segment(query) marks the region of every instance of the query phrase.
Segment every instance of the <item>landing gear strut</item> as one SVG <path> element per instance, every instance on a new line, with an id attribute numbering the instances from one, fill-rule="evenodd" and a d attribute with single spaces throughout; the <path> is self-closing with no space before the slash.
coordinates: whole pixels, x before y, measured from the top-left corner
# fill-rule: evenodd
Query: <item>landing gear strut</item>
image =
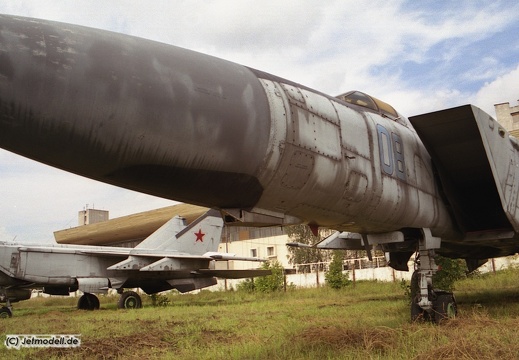
<path id="1" fill-rule="evenodd" d="M 413 274 L 411 281 L 411 293 L 412 297 L 411 308 L 411 321 L 423 320 L 438 323 L 450 318 L 454 318 L 457 314 L 457 308 L 455 299 L 452 293 L 432 288 L 432 278 L 438 269 L 434 259 L 436 249 L 440 248 L 441 239 L 431 235 L 430 229 L 422 229 L 423 238 L 419 241 L 418 258 L 416 262 L 416 270 Z"/>

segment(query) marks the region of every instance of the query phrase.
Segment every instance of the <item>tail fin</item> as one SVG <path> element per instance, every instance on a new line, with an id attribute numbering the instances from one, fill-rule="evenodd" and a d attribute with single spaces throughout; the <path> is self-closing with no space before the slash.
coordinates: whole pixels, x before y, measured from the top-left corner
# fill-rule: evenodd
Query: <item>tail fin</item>
<path id="1" fill-rule="evenodd" d="M 170 220 L 135 247 L 135 249 L 144 249 L 170 251 L 177 251 L 183 253 L 194 255 L 202 255 L 208 252 L 217 252 L 221 237 L 223 226 L 223 221 L 220 214 L 217 210 L 210 210 L 198 218 L 187 227 L 182 218 L 176 216 Z"/>

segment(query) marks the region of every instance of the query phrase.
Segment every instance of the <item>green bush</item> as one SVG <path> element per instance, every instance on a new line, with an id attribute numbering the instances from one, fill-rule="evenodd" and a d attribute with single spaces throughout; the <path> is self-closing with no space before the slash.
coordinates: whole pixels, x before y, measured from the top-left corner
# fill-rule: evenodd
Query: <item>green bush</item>
<path id="1" fill-rule="evenodd" d="M 325 275 L 326 284 L 334 289 L 340 289 L 349 285 L 351 282 L 349 279 L 348 273 L 343 273 L 343 261 L 344 255 L 343 251 L 334 251 L 333 259 L 329 266 L 329 268 Z"/>
<path id="2" fill-rule="evenodd" d="M 250 278 L 251 279 L 246 279 L 238 284 L 237 286 L 237 290 L 246 292 L 251 293 L 255 291 L 255 286 L 254 279 Z"/>
<path id="3" fill-rule="evenodd" d="M 454 259 L 443 257 L 438 254 L 435 258 L 436 265 L 438 266 L 438 271 L 433 275 L 432 282 L 434 289 L 442 290 L 452 292 L 456 281 L 466 278 L 468 270 L 465 261 L 461 259 Z M 402 278 L 400 286 L 404 292 L 404 294 L 410 301 L 419 292 L 418 283 L 418 276 L 414 275 L 410 283 Z"/>
<path id="4" fill-rule="evenodd" d="M 439 289 L 447 291 L 453 291 L 455 282 L 461 279 L 466 278 L 468 270 L 465 261 L 461 259 L 452 259 L 444 257 L 438 255 L 435 257 L 435 261 L 438 266 L 439 270 L 433 275 L 433 286 L 435 289 Z"/>
<path id="5" fill-rule="evenodd" d="M 267 276 L 262 276 L 255 279 L 247 279 L 238 284 L 237 288 L 239 291 L 252 292 L 261 292 L 266 293 L 278 291 L 283 290 L 284 286 L 284 270 L 282 266 L 277 260 L 273 262 L 265 262 L 261 265 L 260 269 L 271 270 L 272 274 Z"/>
<path id="6" fill-rule="evenodd" d="M 149 296 L 152 302 L 152 306 L 157 307 L 165 307 L 170 305 L 170 301 L 168 297 L 164 294 L 159 293 L 155 293 L 150 295 Z"/>
<path id="7" fill-rule="evenodd" d="M 411 287 L 411 282 L 404 279 L 401 279 L 400 283 L 400 287 L 404 292 L 404 294 L 405 298 L 409 300 L 409 303 L 411 303 L 412 298 L 414 294 L 413 293 Z"/>
<path id="8" fill-rule="evenodd" d="M 272 273 L 271 275 L 259 277 L 255 280 L 255 289 L 260 292 L 268 293 L 282 290 L 284 285 L 284 270 L 281 264 L 277 260 L 273 262 L 266 262 L 262 264 L 261 269 L 270 269 Z"/>

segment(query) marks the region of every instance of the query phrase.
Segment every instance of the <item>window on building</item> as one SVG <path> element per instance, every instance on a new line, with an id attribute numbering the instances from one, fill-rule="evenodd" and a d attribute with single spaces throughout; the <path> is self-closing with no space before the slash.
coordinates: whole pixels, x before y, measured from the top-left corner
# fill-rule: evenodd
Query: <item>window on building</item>
<path id="1" fill-rule="evenodd" d="M 251 257 L 255 257 L 259 256 L 257 254 L 257 249 L 251 249 L 250 251 Z"/>
<path id="2" fill-rule="evenodd" d="M 275 256 L 275 248 L 273 246 L 269 246 L 268 248 L 267 246 L 267 256 L 270 257 Z"/>

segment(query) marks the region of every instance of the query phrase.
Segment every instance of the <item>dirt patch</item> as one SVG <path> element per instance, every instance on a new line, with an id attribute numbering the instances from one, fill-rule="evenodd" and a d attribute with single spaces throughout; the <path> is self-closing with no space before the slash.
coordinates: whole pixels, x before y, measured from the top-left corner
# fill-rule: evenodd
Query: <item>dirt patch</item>
<path id="1" fill-rule="evenodd" d="M 202 329 L 200 340 L 200 343 L 205 344 L 220 343 L 229 344 L 241 341 L 241 336 L 238 335 L 232 332 L 225 331 L 221 330 L 207 329 Z"/>
<path id="2" fill-rule="evenodd" d="M 155 333 L 141 333 L 124 336 L 120 336 L 108 338 L 84 340 L 79 348 L 51 348 L 40 351 L 37 355 L 42 358 L 57 357 L 71 357 L 101 359 L 117 359 L 119 358 L 132 359 L 142 358 L 144 350 L 155 355 L 174 351 L 177 345 L 175 340 L 173 334 L 168 331 L 164 331 L 163 334 L 158 335 Z"/>
<path id="3" fill-rule="evenodd" d="M 361 348 L 370 351 L 384 351 L 394 346 L 395 331 L 389 328 L 382 327 L 378 327 L 370 329 L 366 329 L 361 331 L 333 326 L 320 326 L 322 327 L 308 328 L 293 340 L 300 343 L 305 347 L 315 348 L 324 346 L 333 350 L 343 350 L 349 348 Z"/>
<path id="4" fill-rule="evenodd" d="M 46 358 L 53 357 L 101 359 L 141 359 L 147 356 L 155 357 L 181 355 L 182 351 L 180 342 L 185 342 L 189 336 L 194 344 L 206 346 L 223 343 L 228 344 L 240 340 L 241 337 L 232 332 L 204 327 L 198 329 L 194 328 L 191 332 L 178 334 L 179 327 L 184 330 L 188 329 L 184 327 L 185 323 L 182 321 L 168 320 L 165 325 L 152 320 L 140 320 L 136 323 L 132 322 L 125 324 L 114 321 L 108 321 L 98 326 L 100 332 L 105 333 L 111 328 L 125 326 L 138 327 L 138 332 L 133 334 L 116 336 L 104 336 L 99 338 L 83 337 L 80 348 L 55 348 L 43 349 L 37 353 L 38 357 Z"/>
<path id="5" fill-rule="evenodd" d="M 519 346 L 510 342 L 506 342 L 498 338 L 475 338 L 471 336 L 467 338 L 460 336 L 454 336 L 449 339 L 447 344 L 440 345 L 422 354 L 418 355 L 415 359 L 420 360 L 455 359 L 511 359 L 516 358 L 519 351 Z"/>
<path id="6" fill-rule="evenodd" d="M 511 319 L 507 322 L 500 321 L 490 318 L 487 314 L 483 313 L 474 312 L 466 318 L 459 318 L 452 320 L 446 322 L 437 328 L 438 338 L 437 345 L 418 355 L 415 359 L 420 360 L 454 359 L 458 360 L 463 359 L 509 359 L 516 358 L 519 351 L 519 344 L 516 339 L 516 334 L 511 330 L 515 325 L 515 319 Z"/>
<path id="7" fill-rule="evenodd" d="M 183 326 L 188 322 L 186 321 L 168 320 L 166 322 L 166 326 L 169 328 L 171 328 L 179 326 Z"/>

